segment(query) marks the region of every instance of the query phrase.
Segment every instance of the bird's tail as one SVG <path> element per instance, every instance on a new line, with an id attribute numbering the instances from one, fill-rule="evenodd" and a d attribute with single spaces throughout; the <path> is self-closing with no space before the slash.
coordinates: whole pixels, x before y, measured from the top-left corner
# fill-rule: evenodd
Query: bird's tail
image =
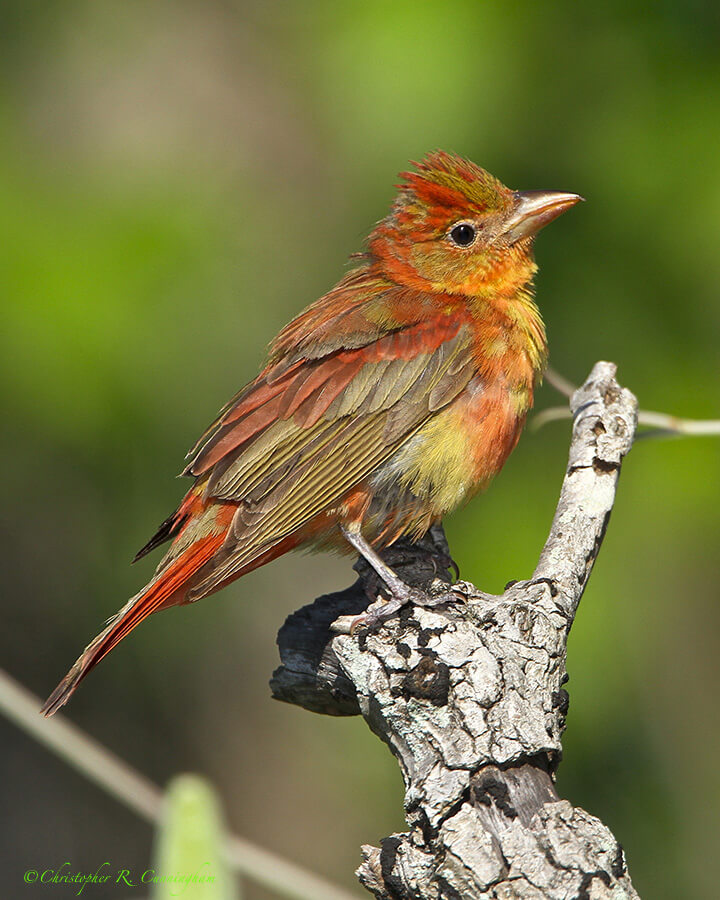
<path id="1" fill-rule="evenodd" d="M 225 533 L 206 536 L 195 541 L 166 567 L 162 569 L 142 591 L 136 595 L 114 616 L 110 619 L 106 627 L 86 648 L 64 678 L 48 698 L 40 711 L 46 716 L 51 716 L 66 703 L 86 674 L 142 621 L 156 610 L 183 603 L 189 580 L 209 560 L 222 544 Z"/>

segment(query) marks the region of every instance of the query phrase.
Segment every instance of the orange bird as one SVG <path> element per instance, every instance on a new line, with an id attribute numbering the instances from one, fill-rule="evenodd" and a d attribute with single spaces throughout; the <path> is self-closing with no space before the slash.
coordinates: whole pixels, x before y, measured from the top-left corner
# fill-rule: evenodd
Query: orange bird
<path id="1" fill-rule="evenodd" d="M 66 702 L 84 676 L 149 614 L 197 600 L 299 546 L 334 547 L 362 554 L 387 586 L 390 601 L 365 622 L 378 621 L 415 595 L 376 553 L 405 535 L 416 539 L 469 496 L 489 484 L 516 444 L 547 357 L 544 325 L 533 297 L 533 237 L 539 229 L 583 198 L 573 193 L 510 190 L 477 165 L 446 152 L 434 152 L 406 173 L 388 216 L 375 227 L 354 266 L 332 290 L 298 315 L 273 341 L 264 370 L 227 404 L 190 453 L 184 474 L 195 478 L 194 486 L 136 558 L 169 540 L 173 541 L 150 582 L 111 619 L 104 630 L 91 642 L 43 706 L 49 716 Z"/>

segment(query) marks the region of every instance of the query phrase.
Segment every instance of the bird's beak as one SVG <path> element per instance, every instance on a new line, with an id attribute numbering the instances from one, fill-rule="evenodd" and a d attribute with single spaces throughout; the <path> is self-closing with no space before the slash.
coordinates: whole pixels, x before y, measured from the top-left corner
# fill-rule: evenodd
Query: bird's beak
<path id="1" fill-rule="evenodd" d="M 515 191 L 514 196 L 515 204 L 513 209 L 503 225 L 502 236 L 511 243 L 533 235 L 543 227 L 568 209 L 584 199 L 577 194 L 551 191 Z"/>

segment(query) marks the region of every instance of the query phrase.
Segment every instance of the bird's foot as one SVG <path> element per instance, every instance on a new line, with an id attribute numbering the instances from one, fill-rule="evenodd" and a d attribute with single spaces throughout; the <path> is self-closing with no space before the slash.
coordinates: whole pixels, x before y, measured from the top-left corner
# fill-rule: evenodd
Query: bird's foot
<path id="1" fill-rule="evenodd" d="M 408 605 L 414 605 L 426 608 L 433 608 L 455 602 L 462 598 L 457 594 L 447 591 L 435 595 L 431 595 L 422 590 L 410 586 L 400 581 L 403 590 L 400 596 L 393 594 L 390 600 L 385 600 L 381 597 L 364 613 L 357 615 L 342 616 L 333 622 L 331 627 L 334 632 L 348 634 L 355 634 L 361 631 L 371 631 L 380 626 L 393 617 L 404 607 Z"/>
<path id="2" fill-rule="evenodd" d="M 401 608 L 410 604 L 426 607 L 438 606 L 459 600 L 458 595 L 445 591 L 439 594 L 431 594 L 407 584 L 382 560 L 374 549 L 370 546 L 357 529 L 342 527 L 343 534 L 348 541 L 368 563 L 386 587 L 391 598 L 383 602 L 381 597 L 364 613 L 358 616 L 342 616 L 332 624 L 333 630 L 343 633 L 355 633 L 360 629 L 372 629 L 396 615 Z"/>

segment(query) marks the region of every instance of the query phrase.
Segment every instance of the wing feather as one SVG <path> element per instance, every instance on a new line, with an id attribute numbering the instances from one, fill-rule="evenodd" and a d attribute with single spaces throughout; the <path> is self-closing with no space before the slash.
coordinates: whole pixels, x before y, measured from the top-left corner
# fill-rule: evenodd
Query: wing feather
<path id="1" fill-rule="evenodd" d="M 262 374 L 255 387 L 244 390 L 213 427 L 188 468 L 195 475 L 211 470 L 205 495 L 239 504 L 225 544 L 192 592 L 193 600 L 210 592 L 324 511 L 331 508 L 411 437 L 436 411 L 451 402 L 464 389 L 475 373 L 470 329 L 458 318 L 412 325 L 356 350 L 344 349 L 285 371 L 282 377 L 272 381 L 273 368 Z"/>
<path id="2" fill-rule="evenodd" d="M 218 562 L 211 573 L 193 588 L 192 599 L 196 599 L 211 591 L 264 553 L 270 547 L 279 542 L 336 501 L 368 472 L 373 470 L 385 456 L 380 440 L 382 433 L 382 421 L 378 418 L 366 420 L 356 434 L 367 439 L 360 443 L 361 450 L 352 458 L 345 441 L 338 442 L 338 452 L 331 455 L 325 466 L 307 469 L 307 478 L 292 481 L 292 489 L 267 499 L 262 505 L 254 508 L 243 505 L 236 514 L 231 530 L 232 548 L 230 554 Z"/>

